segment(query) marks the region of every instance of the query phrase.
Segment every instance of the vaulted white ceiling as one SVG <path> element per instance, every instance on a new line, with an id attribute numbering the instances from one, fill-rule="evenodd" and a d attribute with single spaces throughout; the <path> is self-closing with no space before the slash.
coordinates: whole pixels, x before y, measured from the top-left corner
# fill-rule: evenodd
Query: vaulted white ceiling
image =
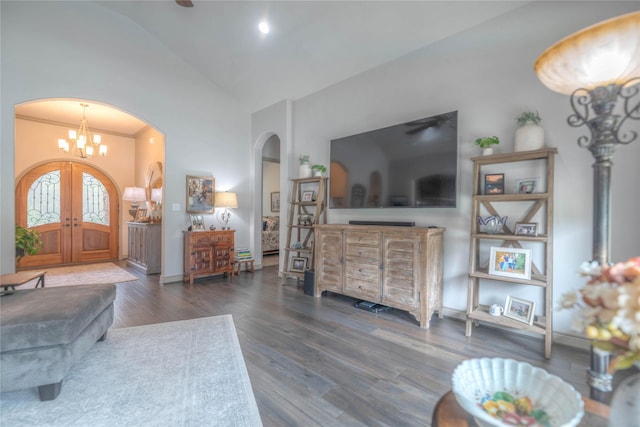
<path id="1" fill-rule="evenodd" d="M 523 5 L 527 1 L 213 1 L 193 0 L 194 8 L 183 8 L 171 0 L 153 1 L 99 1 L 101 5 L 129 18 L 235 99 L 251 113 L 284 99 L 298 99 L 402 56 L 434 42 L 479 24 Z M 44 102 L 30 105 L 28 111 L 19 108 L 16 113 L 41 117 L 57 111 L 56 121 L 78 123 L 82 113 L 77 100 L 63 106 L 59 100 L 55 104 Z M 112 129 L 117 132 L 128 133 L 145 125 L 134 120 L 125 120 L 116 113 L 108 113 L 93 105 L 86 114 L 92 127 Z M 268 20 L 272 30 L 266 37 L 259 33 L 257 26 L 262 19 Z M 62 115 L 65 110 L 73 115 L 65 119 Z"/>

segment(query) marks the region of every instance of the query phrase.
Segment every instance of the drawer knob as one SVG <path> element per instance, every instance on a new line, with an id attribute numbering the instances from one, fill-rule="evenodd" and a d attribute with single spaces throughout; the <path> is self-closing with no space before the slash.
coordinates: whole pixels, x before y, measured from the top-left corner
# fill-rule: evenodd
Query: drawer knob
<path id="1" fill-rule="evenodd" d="M 360 268 L 358 271 L 362 273 L 364 271 Z"/>

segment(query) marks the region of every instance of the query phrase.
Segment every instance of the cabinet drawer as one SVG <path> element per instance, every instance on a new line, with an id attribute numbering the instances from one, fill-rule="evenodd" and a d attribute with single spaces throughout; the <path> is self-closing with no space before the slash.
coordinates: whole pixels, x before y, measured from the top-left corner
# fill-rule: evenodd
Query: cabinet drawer
<path id="1" fill-rule="evenodd" d="M 219 233 L 214 235 L 212 241 L 217 243 L 218 242 L 231 242 L 233 239 L 233 234 L 229 233 L 225 233 L 221 234 Z"/>
<path id="2" fill-rule="evenodd" d="M 356 231 L 345 231 L 345 238 L 347 245 L 353 244 L 368 245 L 375 246 L 379 246 L 381 241 L 380 233 L 376 232 Z"/>
<path id="3" fill-rule="evenodd" d="M 378 264 L 380 263 L 381 256 L 380 255 L 380 247 L 368 246 L 354 245 L 350 245 L 345 248 L 346 259 L 347 261 L 364 262 L 368 262 Z"/>
<path id="4" fill-rule="evenodd" d="M 374 281 L 380 281 L 380 273 L 381 271 L 379 265 L 375 264 L 365 264 L 346 261 L 345 266 L 345 275 L 349 278 L 354 278 L 363 280 Z"/>
<path id="5" fill-rule="evenodd" d="M 192 234 L 191 237 L 191 244 L 194 245 L 207 245 L 211 243 L 211 235 L 207 234 L 198 235 L 196 234 Z"/>
<path id="6" fill-rule="evenodd" d="M 347 276 L 345 280 L 344 291 L 347 294 L 373 302 L 377 302 L 380 301 L 381 291 L 380 281 L 369 281 Z"/>

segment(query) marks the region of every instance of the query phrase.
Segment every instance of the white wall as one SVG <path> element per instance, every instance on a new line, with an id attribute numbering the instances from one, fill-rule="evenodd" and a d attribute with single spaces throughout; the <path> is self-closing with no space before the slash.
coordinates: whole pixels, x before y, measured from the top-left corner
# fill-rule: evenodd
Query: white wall
<path id="1" fill-rule="evenodd" d="M 1 148 L 0 171 L 2 177 L 0 196 L 1 272 L 11 272 L 14 268 L 13 250 L 14 222 L 14 121 L 13 108 L 15 104 L 42 98 L 79 98 L 110 104 L 137 116 L 165 135 L 166 151 L 165 178 L 165 209 L 163 221 L 164 244 L 162 281 L 180 280 L 182 273 L 182 231 L 187 227 L 188 217 L 185 211 L 185 175 L 208 175 L 215 176 L 217 189 L 237 191 L 240 208 L 233 211 L 232 226 L 237 229 L 236 239 L 248 242 L 253 224 L 249 224 L 251 206 L 250 189 L 251 164 L 246 161 L 250 145 L 250 115 L 228 96 L 129 20 L 94 2 L 4 2 L 0 4 L 2 48 L 1 65 L 0 144 Z M 213 223 L 213 217 L 207 217 L 207 223 Z"/>
<path id="2" fill-rule="evenodd" d="M 466 306 L 472 176 L 469 158 L 480 154 L 472 142 L 479 136 L 496 135 L 502 140 L 498 151 L 511 152 L 517 116 L 525 110 L 539 111 L 546 129 L 547 146 L 559 147 L 556 165 L 554 260 L 554 307 L 563 292 L 583 284 L 576 272 L 580 262 L 591 258 L 592 196 L 592 160 L 589 152 L 577 146 L 576 139 L 589 131 L 569 127 L 565 121 L 571 112 L 568 97 L 550 91 L 539 82 L 533 71 L 533 63 L 545 49 L 568 34 L 601 20 L 637 9 L 637 4 L 630 2 L 531 2 L 516 10 L 476 28 L 446 39 L 393 62 L 296 101 L 294 105 L 294 150 L 288 155 L 291 163 L 301 154 L 309 154 L 314 162 L 329 164 L 329 145 L 331 139 L 455 110 L 459 110 L 459 194 L 457 208 L 431 209 L 356 210 L 329 210 L 329 223 L 344 223 L 351 219 L 415 221 L 417 225 L 437 225 L 446 227 L 444 281 L 444 305 L 450 309 L 464 311 Z M 640 230 L 637 224 L 640 208 L 637 188 L 640 183 L 640 169 L 636 164 L 640 156 L 640 141 L 618 149 L 613 174 L 613 211 L 612 260 L 621 260 L 639 254 Z M 481 294 L 481 302 L 504 302 L 505 296 L 512 295 L 541 302 L 541 292 L 533 287 L 516 289 L 502 286 Z M 569 312 L 554 312 L 555 332 L 570 333 Z"/>
<path id="3" fill-rule="evenodd" d="M 253 228 L 252 247 L 259 247 L 261 243 L 261 217 L 257 208 L 261 203 L 262 158 L 263 148 L 267 140 L 276 134 L 280 141 L 279 147 L 280 151 L 280 194 L 281 198 L 280 223 L 284 225 L 288 214 L 289 190 L 289 179 L 291 175 L 293 158 L 290 153 L 292 152 L 292 101 L 284 100 L 271 106 L 254 113 L 251 120 L 252 126 L 252 151 L 251 155 L 253 167 L 251 174 L 253 197 L 253 210 L 252 223 L 258 226 Z M 286 236 L 286 227 L 280 226 L 280 248 L 282 253 Z M 257 264 L 261 268 L 262 260 L 262 251 L 253 251 Z M 280 268 L 284 259 L 280 256 Z"/>

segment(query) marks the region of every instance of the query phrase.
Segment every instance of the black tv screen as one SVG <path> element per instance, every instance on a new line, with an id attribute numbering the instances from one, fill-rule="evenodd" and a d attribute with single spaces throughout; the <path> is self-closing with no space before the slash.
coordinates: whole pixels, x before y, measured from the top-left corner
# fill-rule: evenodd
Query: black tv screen
<path id="1" fill-rule="evenodd" d="M 457 145 L 457 111 L 447 113 L 332 140 L 330 151 L 330 208 L 340 209 L 375 208 L 407 208 L 456 207 Z"/>

